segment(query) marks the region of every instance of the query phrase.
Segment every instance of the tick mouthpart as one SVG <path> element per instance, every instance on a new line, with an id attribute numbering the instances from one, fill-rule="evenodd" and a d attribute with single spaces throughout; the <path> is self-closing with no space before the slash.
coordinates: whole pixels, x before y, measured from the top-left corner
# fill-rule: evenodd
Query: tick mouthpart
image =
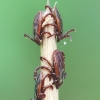
<path id="1" fill-rule="evenodd" d="M 48 8 L 49 8 L 49 9 L 52 14 L 52 9 L 48 4 L 47 6 L 46 4 L 45 9 Z"/>

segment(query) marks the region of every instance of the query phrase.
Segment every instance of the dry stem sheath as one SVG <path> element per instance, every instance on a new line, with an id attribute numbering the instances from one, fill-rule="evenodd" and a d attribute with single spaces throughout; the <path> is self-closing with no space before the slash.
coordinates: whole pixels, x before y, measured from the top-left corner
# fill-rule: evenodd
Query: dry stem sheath
<path id="1" fill-rule="evenodd" d="M 51 64 L 53 64 L 52 56 L 53 52 L 53 51 L 57 49 L 57 46 L 55 36 L 53 36 L 49 38 L 46 37 L 50 36 L 48 34 L 44 34 L 43 38 L 43 42 L 41 46 L 41 56 L 46 58 L 46 59 L 50 61 Z M 44 100 L 58 100 L 58 88 L 57 90 L 55 86 L 52 86 L 55 88 L 52 90 L 48 88 L 45 92 L 46 98 L 45 96 Z M 54 22 L 53 16 L 52 18 L 51 15 L 48 15 L 45 20 L 43 24 L 41 25 L 43 26 L 47 24 L 55 23 Z M 54 34 L 54 26 L 49 26 L 51 25 L 47 26 L 46 26 L 44 30 L 46 32 L 51 32 L 49 33 Z M 53 80 L 49 81 L 48 77 L 47 79 L 46 77 L 44 84 L 44 86 L 51 84 L 52 84 Z M 51 68 L 47 63 L 47 62 L 43 60 L 42 62 L 41 60 L 41 66 L 46 66 L 50 68 Z M 43 74 L 43 76 L 49 73 L 47 70 L 43 69 L 41 70 Z M 44 15 L 50 12 L 48 8 L 46 8 L 46 13 L 45 11 Z M 48 6 L 49 4 L 49 0 L 47 2 Z"/>

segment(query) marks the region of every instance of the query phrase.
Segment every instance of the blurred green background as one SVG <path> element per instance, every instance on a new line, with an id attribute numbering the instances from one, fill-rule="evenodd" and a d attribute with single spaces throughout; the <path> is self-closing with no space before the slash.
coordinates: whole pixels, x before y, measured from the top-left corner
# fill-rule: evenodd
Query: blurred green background
<path id="1" fill-rule="evenodd" d="M 60 89 L 59 94 L 59 100 L 100 100 L 100 44 L 99 46 L 100 41 L 99 36 L 100 38 L 100 0 L 58 0 L 58 2 L 57 7 L 62 17 L 63 21 L 63 26 L 64 32 L 65 32 L 72 28 L 75 28 L 77 32 L 75 33 L 71 33 L 72 38 L 73 36 L 73 40 L 71 43 L 69 39 L 65 39 L 58 43 L 58 49 L 64 52 L 66 56 L 66 65 L 67 77 Z M 40 47 L 28 39 L 24 38 L 23 34 L 26 33 L 32 36 L 32 26 L 34 17 L 37 13 L 40 10 L 44 10 L 44 7 L 46 3 L 46 0 L 0 0 L 0 100 L 29 100 L 34 94 L 34 87 L 33 72 L 36 67 L 40 65 L 40 59 L 39 61 L 40 51 Z M 55 2 L 55 0 L 50 0 L 51 4 L 51 6 L 53 6 Z M 64 46 L 62 42 L 66 41 L 67 45 Z"/>

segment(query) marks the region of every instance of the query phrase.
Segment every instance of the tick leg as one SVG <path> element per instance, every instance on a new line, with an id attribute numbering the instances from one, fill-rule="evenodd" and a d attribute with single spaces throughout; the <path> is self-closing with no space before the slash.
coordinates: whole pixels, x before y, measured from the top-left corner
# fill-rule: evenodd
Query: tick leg
<path id="1" fill-rule="evenodd" d="M 55 84 L 57 89 L 60 89 L 58 88 L 62 85 L 63 81 L 59 83 L 58 80 L 56 84 Z"/>
<path id="2" fill-rule="evenodd" d="M 62 39 L 66 38 L 67 37 L 71 39 L 73 38 L 69 35 L 70 32 L 74 32 L 75 30 L 76 29 L 72 29 L 70 30 L 66 33 L 64 33 L 66 34 L 62 36 L 58 36 L 57 41 L 58 42 Z"/>
<path id="3" fill-rule="evenodd" d="M 51 77 L 53 77 L 53 81 L 54 80 L 52 84 L 56 86 L 57 90 L 58 89 L 61 83 L 60 82 L 59 76 L 58 78 L 57 76 L 54 72 L 53 74 L 52 72 Z"/>
<path id="4" fill-rule="evenodd" d="M 49 77 L 50 79 L 48 80 L 51 80 L 51 77 L 50 76 L 51 74 L 48 74 L 44 76 L 41 81 L 41 87 L 42 85 L 41 90 L 41 92 L 38 96 L 38 98 L 44 98 L 45 96 L 45 94 L 44 93 L 47 88 L 51 88 L 53 91 L 53 86 L 52 85 L 48 85 L 44 87 L 44 81 L 46 77 Z"/>
<path id="5" fill-rule="evenodd" d="M 55 33 L 47 37 L 48 38 L 52 37 L 53 36 L 59 36 L 58 32 Z"/>
<path id="6" fill-rule="evenodd" d="M 53 37 L 51 36 L 56 36 L 56 34 L 55 33 L 47 37 L 48 38 Z"/>
<path id="7" fill-rule="evenodd" d="M 34 39 L 28 35 L 26 34 L 24 34 L 24 37 L 27 37 L 33 41 L 34 41 Z"/>
<path id="8" fill-rule="evenodd" d="M 51 71 L 48 67 L 44 66 L 39 66 L 35 69 L 34 74 L 34 80 L 36 80 L 37 76 L 37 72 L 41 67 L 41 69 L 45 68 L 47 70 L 51 73 Z"/>
<path id="9" fill-rule="evenodd" d="M 46 95 L 44 93 L 40 93 L 38 96 L 38 98 L 41 98 L 38 100 L 42 100 L 40 99 L 45 98 Z"/>
<path id="10" fill-rule="evenodd" d="M 50 82 L 51 78 L 51 74 L 48 74 L 44 76 L 42 80 L 44 86 L 44 81 L 46 77 L 48 77 Z"/>
<path id="11" fill-rule="evenodd" d="M 44 81 L 46 77 L 48 77 L 50 82 L 51 78 L 51 74 L 48 74 L 44 76 L 41 81 L 41 85 L 43 88 L 44 84 Z"/>
<path id="12" fill-rule="evenodd" d="M 56 74 L 55 73 L 51 73 L 51 77 L 53 77 L 54 82 L 52 84 L 56 83 L 56 80 L 58 83 L 58 78 Z"/>
<path id="13" fill-rule="evenodd" d="M 54 81 L 52 84 L 56 86 L 57 89 L 59 89 L 59 88 L 62 84 L 64 80 L 66 77 L 66 72 L 64 72 L 62 79 L 61 79 L 54 74 L 56 73 L 53 73 L 53 76 L 55 76 Z"/>
<path id="14" fill-rule="evenodd" d="M 50 35 L 46 38 L 49 38 L 55 35 L 56 37 L 57 33 L 56 35 L 55 33 L 51 35 L 51 33 L 49 32 L 42 32 L 42 37 L 44 34 L 48 34 Z"/>
<path id="15" fill-rule="evenodd" d="M 43 88 L 42 93 L 44 93 L 45 92 L 47 88 L 51 88 L 53 91 L 53 86 L 52 85 L 48 85 L 44 87 Z"/>
<path id="16" fill-rule="evenodd" d="M 55 73 L 51 73 L 51 78 L 52 76 L 54 81 L 55 80 L 57 79 L 57 75 Z"/>
<path id="17" fill-rule="evenodd" d="M 42 36 L 45 34 L 49 34 L 51 37 L 51 34 L 52 33 L 48 32 L 45 31 L 41 33 L 41 37 Z"/>
<path id="18" fill-rule="evenodd" d="M 51 67 L 52 69 L 53 67 L 49 61 L 45 58 L 44 57 L 40 57 L 41 62 L 42 61 L 45 60 Z"/>
<path id="19" fill-rule="evenodd" d="M 63 74 L 63 80 L 66 78 L 67 74 L 65 71 Z"/>
<path id="20" fill-rule="evenodd" d="M 64 58 L 65 58 L 65 54 L 62 52 L 61 52 Z"/>
<path id="21" fill-rule="evenodd" d="M 54 15 L 55 14 L 49 13 L 47 13 L 44 17 L 42 21 L 42 24 L 44 22 L 46 17 L 49 15 L 51 15 L 51 18 L 52 16 L 55 20 L 56 19 Z"/>
<path id="22" fill-rule="evenodd" d="M 41 44 L 41 40 L 37 37 L 34 39 L 28 35 L 26 34 L 24 34 L 24 36 L 29 38 L 31 40 L 35 42 L 39 45 Z"/>
<path id="23" fill-rule="evenodd" d="M 53 81 L 55 82 L 51 83 L 56 86 L 57 89 L 59 89 L 59 86 L 64 82 L 62 81 L 61 83 L 59 79 L 56 80 Z"/>
<path id="24" fill-rule="evenodd" d="M 55 24 L 47 24 L 42 27 L 44 30 L 45 27 L 50 25 L 51 26 L 55 26 L 53 27 L 57 28 L 57 25 Z"/>
<path id="25" fill-rule="evenodd" d="M 52 8 L 49 6 L 47 5 L 46 4 L 45 9 L 48 8 L 49 8 L 49 9 L 51 12 L 52 14 Z"/>

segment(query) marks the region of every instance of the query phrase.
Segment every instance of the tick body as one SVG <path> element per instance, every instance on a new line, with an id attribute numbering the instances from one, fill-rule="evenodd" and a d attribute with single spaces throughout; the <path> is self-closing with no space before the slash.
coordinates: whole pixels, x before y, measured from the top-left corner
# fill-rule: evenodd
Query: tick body
<path id="1" fill-rule="evenodd" d="M 46 58 L 42 57 L 39 58 L 43 61 L 44 59 L 48 64 L 49 65 L 51 66 L 51 70 L 48 69 L 46 70 L 50 70 L 49 71 L 51 74 L 52 79 L 53 77 L 54 82 L 51 84 L 54 84 L 56 86 L 57 90 L 63 82 L 66 77 L 65 66 L 65 62 L 64 64 L 65 57 L 64 53 L 58 50 L 55 50 L 53 53 L 52 57 L 53 61 L 53 65 L 51 65 L 51 64 Z"/>
<path id="2" fill-rule="evenodd" d="M 64 53 L 58 50 L 55 50 L 53 53 L 52 60 L 53 58 L 53 65 L 54 69 L 53 70 L 54 74 L 54 78 L 53 76 L 54 80 L 53 84 L 55 84 L 58 89 L 59 87 L 63 82 L 63 81 L 66 77 L 65 66 L 65 57 Z"/>

